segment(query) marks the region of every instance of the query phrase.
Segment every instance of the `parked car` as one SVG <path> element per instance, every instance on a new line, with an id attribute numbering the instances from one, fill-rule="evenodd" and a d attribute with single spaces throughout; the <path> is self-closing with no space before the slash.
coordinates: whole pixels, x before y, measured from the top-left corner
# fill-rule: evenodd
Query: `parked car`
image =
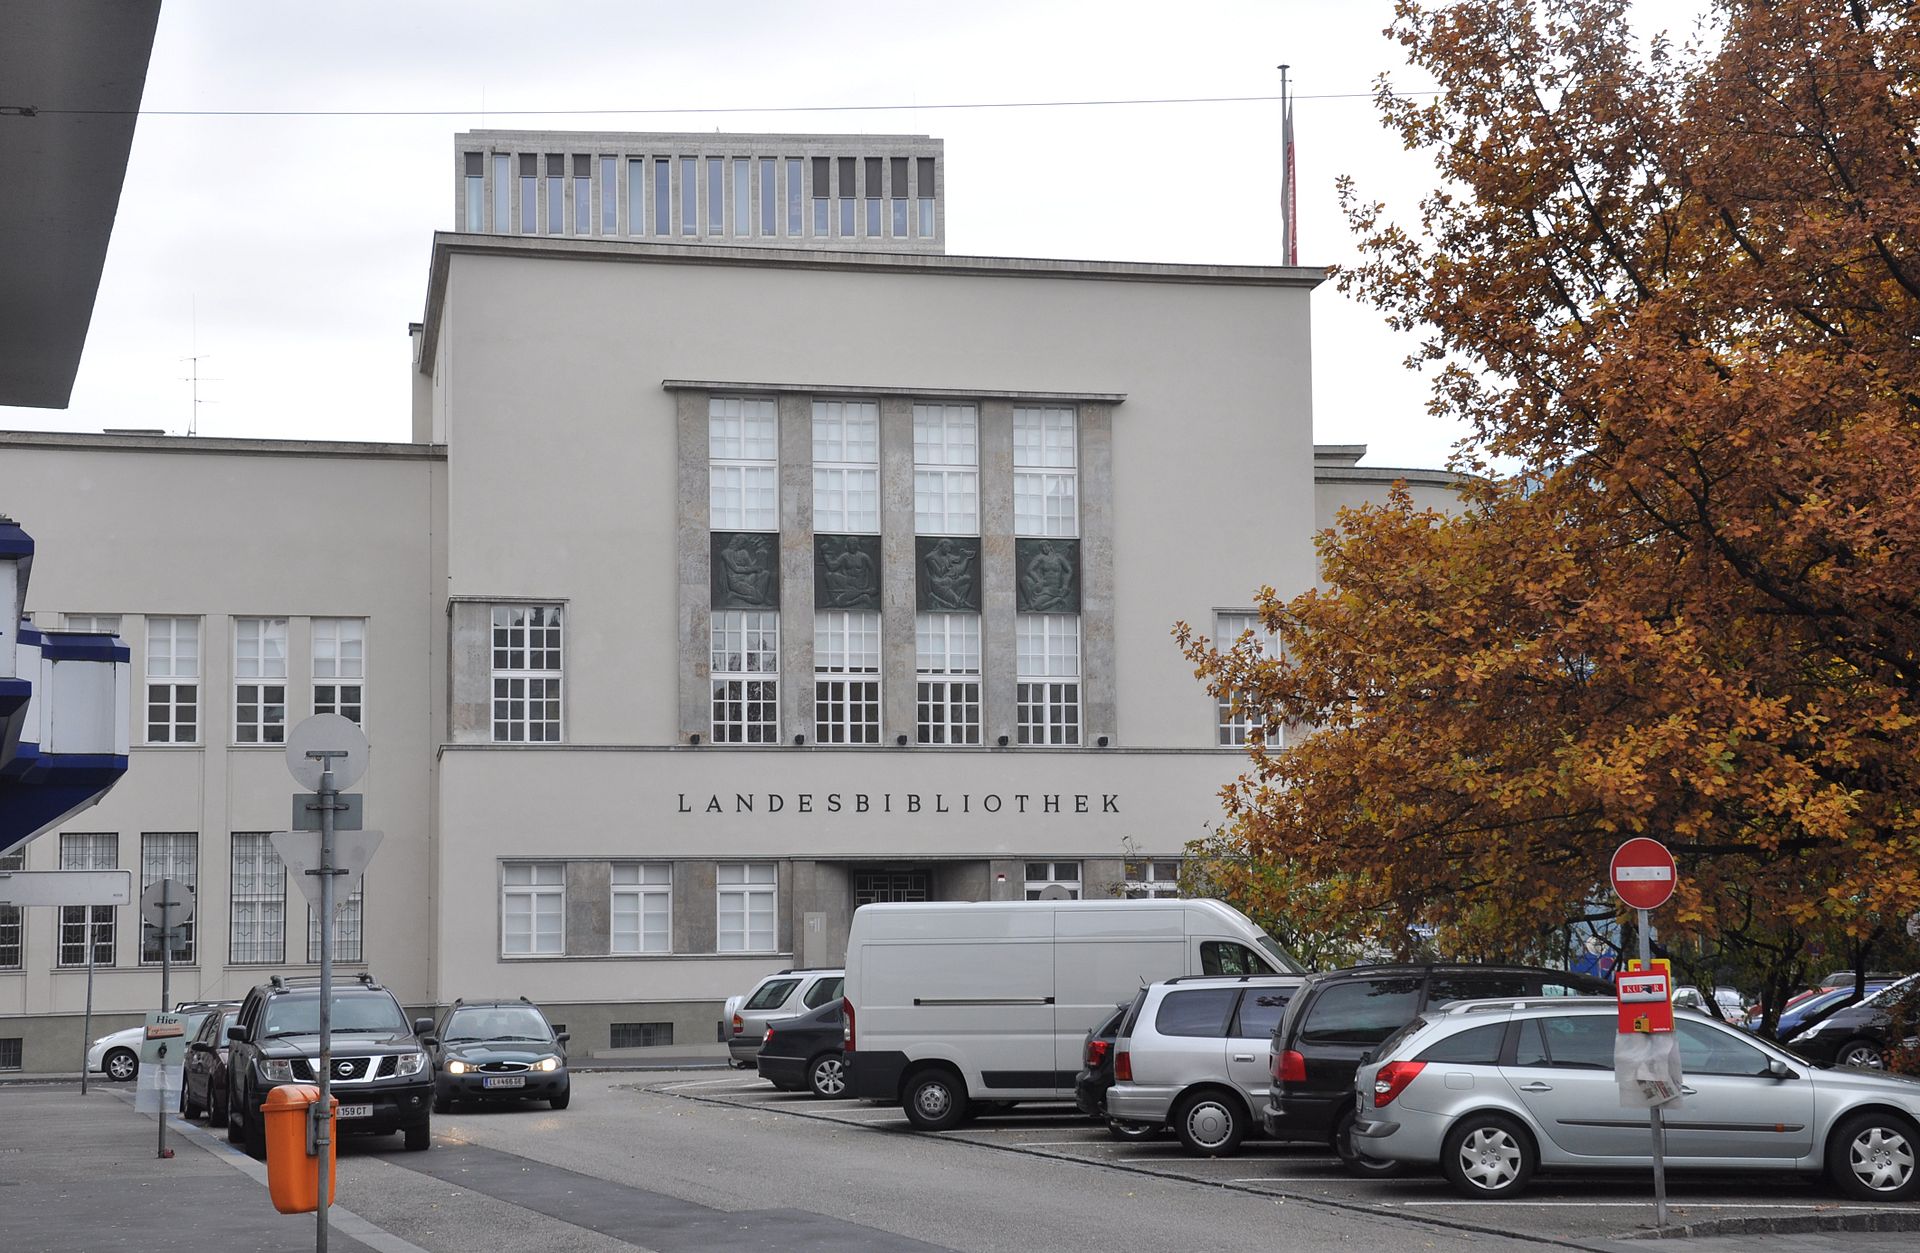
<path id="1" fill-rule="evenodd" d="M 1612 984 L 1594 977 L 1534 967 L 1474 964 L 1360 966 L 1312 976 L 1294 997 L 1273 1040 L 1270 1058 L 1272 1082 L 1263 1121 L 1268 1135 L 1276 1139 L 1329 1143 L 1351 1172 L 1388 1176 L 1400 1170 L 1396 1163 L 1368 1158 L 1356 1151 L 1350 1133 L 1355 1114 L 1352 1097 L 1355 1069 L 1384 1041 L 1430 1006 L 1491 996 L 1520 998 L 1544 996 L 1613 995 Z"/>
<path id="2" fill-rule="evenodd" d="M 1266 1106 L 1270 1078 L 1266 1050 L 1290 999 L 1304 982 L 1303 975 L 1176 978 L 1151 985 L 1123 1022 L 1114 1049 L 1114 1084 L 1106 1093 L 1106 1111 L 1114 1122 L 1157 1128 L 1170 1124 L 1188 1153 L 1209 1158 L 1234 1155 L 1248 1132 L 1258 1126 L 1255 1112 Z"/>
<path id="3" fill-rule="evenodd" d="M 332 1093 L 338 1100 L 337 1123 L 341 1133 L 380 1134 L 402 1131 L 409 1151 L 430 1148 L 430 1120 L 435 1081 L 419 1036 L 432 1032 L 432 1019 L 419 1017 L 410 1024 L 402 1007 L 392 993 L 363 972 L 358 980 L 335 983 L 331 999 Z M 319 1049 L 319 980 L 276 976 L 249 991 L 228 1031 L 228 1139 L 256 1158 L 265 1158 L 265 1135 L 262 1107 L 268 1090 L 281 1084 L 314 1082 Z"/>
<path id="4" fill-rule="evenodd" d="M 1155 1138 L 1164 1131 L 1164 1125 L 1115 1121 L 1106 1112 L 1106 1095 L 1114 1082 L 1115 1043 L 1124 1020 L 1136 1002 L 1146 994 L 1143 988 L 1133 1000 L 1121 1002 L 1114 1011 L 1088 1031 L 1082 1050 L 1082 1068 L 1075 1078 L 1075 1105 L 1084 1113 L 1105 1124 L 1115 1137 L 1124 1140 L 1143 1140 Z"/>
<path id="5" fill-rule="evenodd" d="M 1725 987 L 1715 987 L 1712 991 L 1712 999 L 1719 1009 L 1719 1016 L 1727 1022 L 1740 1023 L 1747 1015 L 1745 997 L 1736 989 Z M 1705 993 L 1698 987 L 1691 985 L 1683 985 L 1673 990 L 1672 1003 L 1675 1008 L 1693 1009 L 1711 1014 Z"/>
<path id="6" fill-rule="evenodd" d="M 739 1068 L 753 1067 L 768 1025 L 775 1019 L 795 1016 L 841 998 L 844 984 L 844 970 L 837 968 L 794 968 L 782 970 L 761 979 L 744 998 L 731 1016 L 731 1035 L 728 1041 L 730 1063 Z"/>
<path id="7" fill-rule="evenodd" d="M 434 1080 L 433 1111 L 449 1113 L 457 1100 L 490 1101 L 546 1100 L 553 1110 L 566 1109 L 571 1099 L 566 1047 L 568 1032 L 556 1032 L 540 1009 L 525 998 L 509 1001 L 454 1001 L 435 1031 L 422 1037 L 432 1064 Z"/>
<path id="8" fill-rule="evenodd" d="M 1858 972 L 1851 970 L 1838 970 L 1830 972 L 1824 976 L 1821 982 L 1821 987 L 1851 987 L 1856 985 Z M 1898 972 L 1877 972 L 1869 971 L 1866 976 L 1866 982 L 1886 984 L 1898 981 L 1903 976 Z"/>
<path id="9" fill-rule="evenodd" d="M 1896 1006 L 1907 1009 L 1906 1021 L 1913 1022 L 1915 998 L 1920 995 L 1920 975 L 1913 975 L 1888 985 L 1854 1004 L 1840 1009 L 1790 1038 L 1790 1047 L 1815 1062 L 1843 1067 L 1886 1068 L 1888 1050 L 1900 1041 L 1891 1038 Z"/>
<path id="10" fill-rule="evenodd" d="M 1809 1029 L 1834 1013 L 1854 1003 L 1857 999 L 1853 986 L 1825 988 L 1789 1002 L 1779 1015 L 1772 1038 L 1783 1041 L 1790 1040 L 1801 1031 Z M 1762 1016 L 1755 1013 L 1744 1024 L 1749 1030 L 1759 1031 Z M 1886 982 L 1868 982 L 1868 995 L 1887 986 Z"/>
<path id="11" fill-rule="evenodd" d="M 117 1082 L 131 1081 L 137 1076 L 140 1064 L 140 1053 L 145 1033 L 144 1024 L 107 1034 L 92 1041 L 87 1051 L 85 1064 L 88 1071 L 100 1073 Z M 184 1025 L 187 1038 L 191 1038 L 198 1029 L 212 1006 L 234 1002 L 187 1001 L 176 1003 L 175 1011 L 186 1016 Z"/>
<path id="12" fill-rule="evenodd" d="M 1377 1061 L 1360 1067 L 1349 1099 L 1361 1112 L 1353 1134 L 1368 1155 L 1409 1165 L 1438 1166 L 1461 1194 L 1480 1200 L 1515 1197 L 1539 1169 L 1650 1168 L 1651 1146 L 1646 1112 L 1622 1107 L 1612 1063 L 1618 1016 L 1611 998 L 1554 999 L 1456 1004 L 1419 1017 L 1382 1044 Z M 1920 1138 L 1920 1082 L 1854 1070 L 1825 1069 L 1706 1015 L 1682 1009 L 1674 1023 L 1684 1078 L 1681 1100 L 1664 1117 L 1667 1170 L 1826 1173 L 1850 1197 L 1879 1201 L 1910 1200 L 1920 1186 L 1914 1149 Z"/>
<path id="13" fill-rule="evenodd" d="M 837 998 L 807 1013 L 774 1021 L 764 1032 L 756 1061 L 758 1074 L 783 1091 L 811 1091 L 815 1097 L 832 1099 L 844 1096 L 846 1085 L 842 1050 L 844 1018 L 841 1001 Z"/>
<path id="14" fill-rule="evenodd" d="M 179 1108 L 182 1115 L 193 1121 L 204 1114 L 210 1124 L 224 1123 L 226 1119 L 226 1070 L 228 1054 L 226 1026 L 234 1020 L 239 1002 L 217 1005 L 203 1016 L 198 1030 L 190 1035 L 183 1066 Z"/>

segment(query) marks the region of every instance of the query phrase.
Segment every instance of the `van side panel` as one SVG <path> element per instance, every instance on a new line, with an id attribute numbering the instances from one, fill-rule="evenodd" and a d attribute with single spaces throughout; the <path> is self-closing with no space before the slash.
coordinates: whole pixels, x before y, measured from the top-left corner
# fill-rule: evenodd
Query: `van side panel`
<path id="1" fill-rule="evenodd" d="M 1145 985 L 1182 973 L 1187 944 L 1179 932 L 1179 916 L 1174 914 L 1172 935 L 1124 936 L 1108 935 L 1058 939 L 1054 946 L 1054 984 L 1056 989 L 1054 1066 L 1061 1089 L 1070 1091 L 1082 1062 L 1081 1052 L 1086 1032 L 1112 1011 L 1116 1004 L 1128 1000 Z"/>
<path id="2" fill-rule="evenodd" d="M 1037 1084 L 1032 1076 L 1045 1073 L 1054 1048 L 1055 1016 L 1050 937 L 905 942 L 875 941 L 864 946 L 863 958 L 867 1004 L 860 1009 L 862 1045 L 901 1051 L 911 1058 L 947 1057 L 957 1061 L 972 1092 L 985 1088 L 1054 1086 L 1050 1075 Z"/>

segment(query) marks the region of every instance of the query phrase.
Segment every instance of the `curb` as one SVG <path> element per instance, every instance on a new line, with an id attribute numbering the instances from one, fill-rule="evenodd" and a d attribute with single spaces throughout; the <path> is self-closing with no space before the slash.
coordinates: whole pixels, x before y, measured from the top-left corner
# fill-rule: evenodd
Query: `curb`
<path id="1" fill-rule="evenodd" d="M 1755 1216 L 1712 1220 L 1623 1235 L 1615 1238 L 1636 1241 L 1715 1237 L 1750 1234 L 1761 1235 L 1867 1232 L 1920 1232 L 1920 1213 L 1875 1211 L 1863 1213 L 1798 1215 L 1778 1217 Z"/>

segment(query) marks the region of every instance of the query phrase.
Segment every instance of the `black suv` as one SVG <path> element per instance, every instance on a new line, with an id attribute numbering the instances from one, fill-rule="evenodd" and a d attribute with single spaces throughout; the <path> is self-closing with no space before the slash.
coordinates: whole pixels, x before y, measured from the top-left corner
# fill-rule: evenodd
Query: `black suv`
<path id="1" fill-rule="evenodd" d="M 1505 997 L 1613 995 L 1612 984 L 1592 977 L 1537 967 L 1464 964 L 1359 966 L 1311 976 L 1292 999 L 1273 1036 L 1270 1055 L 1271 1093 L 1263 1120 L 1268 1136 L 1282 1140 L 1330 1143 L 1348 1169 L 1365 1174 L 1395 1174 L 1400 1165 L 1362 1157 L 1352 1148 L 1355 1073 L 1364 1057 L 1428 1006 L 1459 1000 Z"/>
<path id="2" fill-rule="evenodd" d="M 356 980 L 336 981 L 331 1001 L 332 1093 L 338 1101 L 338 1129 L 344 1133 L 384 1134 L 403 1130 L 408 1150 L 424 1150 L 430 1146 L 430 1112 L 435 1088 L 427 1056 L 418 1036 L 432 1031 L 431 1019 L 409 1020 L 396 997 L 364 973 Z M 317 1082 L 320 998 L 317 978 L 290 979 L 276 976 L 248 992 L 228 1030 L 227 1096 L 228 1138 L 257 1159 L 266 1156 L 262 1107 L 269 1089 L 282 1084 Z"/>

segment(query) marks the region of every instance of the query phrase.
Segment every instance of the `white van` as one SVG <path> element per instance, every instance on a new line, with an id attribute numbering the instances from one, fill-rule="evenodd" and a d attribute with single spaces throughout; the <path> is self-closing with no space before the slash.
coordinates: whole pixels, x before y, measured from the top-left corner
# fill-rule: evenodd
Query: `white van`
<path id="1" fill-rule="evenodd" d="M 1304 973 L 1295 960 L 1243 914 L 1219 900 L 1163 899 L 1123 900 L 883 904 L 861 906 L 853 916 L 845 966 L 847 1096 L 899 1102 L 911 1123 L 923 1130 L 946 1130 L 966 1118 L 970 1102 L 1071 1101 L 1084 1035 L 1101 1017 L 1149 983 L 1182 975 Z"/>

